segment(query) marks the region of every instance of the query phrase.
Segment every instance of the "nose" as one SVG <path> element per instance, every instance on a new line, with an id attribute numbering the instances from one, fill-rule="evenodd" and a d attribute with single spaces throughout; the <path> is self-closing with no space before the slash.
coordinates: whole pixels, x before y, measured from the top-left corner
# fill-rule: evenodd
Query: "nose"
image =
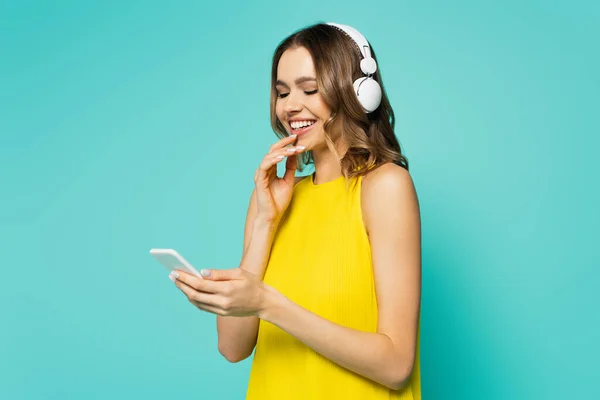
<path id="1" fill-rule="evenodd" d="M 302 110 L 302 104 L 296 91 L 292 91 L 294 92 L 289 93 L 286 99 L 284 107 L 284 111 L 289 114 L 294 114 Z"/>

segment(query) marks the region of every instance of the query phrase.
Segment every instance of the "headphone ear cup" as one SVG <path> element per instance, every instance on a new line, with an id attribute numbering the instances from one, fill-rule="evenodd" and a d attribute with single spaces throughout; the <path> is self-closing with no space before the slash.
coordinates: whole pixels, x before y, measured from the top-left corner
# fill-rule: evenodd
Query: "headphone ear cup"
<path id="1" fill-rule="evenodd" d="M 353 86 L 358 99 L 364 109 L 368 113 L 373 112 L 380 105 L 382 97 L 382 93 L 381 88 L 377 81 L 369 77 L 362 77 L 354 81 Z"/>
<path id="2" fill-rule="evenodd" d="M 367 58 L 363 58 L 360 62 L 361 71 L 365 74 L 374 74 L 377 70 L 377 66 L 376 62 L 373 58 L 369 57 Z"/>

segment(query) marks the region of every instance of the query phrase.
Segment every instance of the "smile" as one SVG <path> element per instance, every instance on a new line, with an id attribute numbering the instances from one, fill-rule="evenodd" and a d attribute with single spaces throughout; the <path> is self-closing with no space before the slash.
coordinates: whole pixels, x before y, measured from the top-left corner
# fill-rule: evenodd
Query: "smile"
<path id="1" fill-rule="evenodd" d="M 292 121 L 288 124 L 290 124 L 292 134 L 296 134 L 298 135 L 306 133 L 316 122 L 315 120 L 301 120 L 296 121 Z"/>

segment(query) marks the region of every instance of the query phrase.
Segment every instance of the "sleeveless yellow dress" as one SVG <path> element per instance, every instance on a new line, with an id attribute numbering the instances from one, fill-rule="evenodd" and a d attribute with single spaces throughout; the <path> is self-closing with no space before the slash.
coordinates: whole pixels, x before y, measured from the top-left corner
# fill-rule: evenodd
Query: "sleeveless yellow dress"
<path id="1" fill-rule="evenodd" d="M 291 202 L 282 218 L 274 239 L 264 281 L 304 308 L 337 324 L 365 332 L 376 332 L 378 314 L 370 244 L 363 222 L 360 198 L 363 177 L 351 179 L 347 190 L 344 176 L 333 181 L 315 185 L 312 174 L 296 183 Z M 256 348 L 247 391 L 247 400 L 371 400 L 388 399 L 421 400 L 419 351 L 420 323 L 414 367 L 410 380 L 402 389 L 395 391 L 335 364 L 275 325 L 261 320 Z"/>

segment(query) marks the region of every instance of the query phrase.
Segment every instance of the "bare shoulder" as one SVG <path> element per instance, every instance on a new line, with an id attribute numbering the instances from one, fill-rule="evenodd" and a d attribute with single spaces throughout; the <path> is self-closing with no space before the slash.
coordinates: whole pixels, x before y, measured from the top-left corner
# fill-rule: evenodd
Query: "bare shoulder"
<path id="1" fill-rule="evenodd" d="M 391 162 L 389 162 L 368 173 L 363 179 L 363 191 L 379 190 L 387 188 L 390 189 L 398 188 L 398 186 L 405 187 L 407 186 L 414 187 L 412 178 L 406 169 L 398 165 Z"/>
<path id="2" fill-rule="evenodd" d="M 383 218 L 390 217 L 399 212 L 405 212 L 418 213 L 418 201 L 414 183 L 410 174 L 406 169 L 396 164 L 389 162 L 377 168 L 370 172 L 363 178 L 361 199 L 363 218 L 368 233 L 375 220 Z"/>

